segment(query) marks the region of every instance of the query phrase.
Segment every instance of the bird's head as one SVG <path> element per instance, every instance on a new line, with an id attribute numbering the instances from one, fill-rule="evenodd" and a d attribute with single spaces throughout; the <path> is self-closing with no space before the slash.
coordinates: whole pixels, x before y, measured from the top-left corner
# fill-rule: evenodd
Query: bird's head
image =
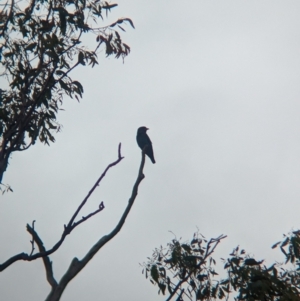
<path id="1" fill-rule="evenodd" d="M 141 127 L 139 127 L 137 132 L 138 134 L 147 133 L 145 132 L 149 129 L 147 127 L 143 126 Z"/>

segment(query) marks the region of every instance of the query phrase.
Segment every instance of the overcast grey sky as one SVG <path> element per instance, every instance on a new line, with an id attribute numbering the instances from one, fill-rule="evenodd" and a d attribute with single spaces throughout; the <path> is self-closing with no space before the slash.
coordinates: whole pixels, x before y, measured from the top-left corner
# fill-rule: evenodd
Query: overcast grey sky
<path id="1" fill-rule="evenodd" d="M 141 184 L 138 197 L 121 233 L 102 249 L 92 261 L 70 284 L 62 297 L 62 301 L 85 300 L 163 300 L 157 294 L 157 289 L 144 279 L 139 266 L 155 248 L 173 239 L 172 231 L 179 237 L 189 240 L 197 229 L 208 238 L 228 234 L 214 258 L 226 257 L 238 244 L 259 259 L 281 259 L 279 251 L 271 251 L 271 245 L 281 239 L 283 233 L 299 228 L 300 190 L 300 34 L 299 1 L 256 0 L 174 1 L 155 2 L 147 1 L 119 0 L 107 23 L 120 17 L 131 17 L 136 27 L 134 31 L 128 25 L 122 39 L 132 47 L 132 52 L 125 62 L 111 58 L 105 59 L 103 50 L 99 54 L 99 66 L 93 69 L 83 68 L 77 70 L 73 77 L 83 83 L 85 91 L 81 104 L 66 98 L 59 120 L 64 125 L 62 133 L 56 136 L 56 143 L 49 147 L 39 144 L 27 151 L 13 155 L 3 181 L 12 185 L 14 192 L 1 197 L 0 222 L 1 262 L 20 251 L 30 252 L 30 238 L 25 229 L 26 224 L 36 220 L 36 228 L 48 249 L 58 240 L 65 224 L 108 163 L 116 159 L 118 142 L 122 142 L 122 153 L 126 158 L 109 173 L 91 199 L 85 211 L 93 210 L 103 200 L 106 207 L 104 211 L 77 229 L 51 258 L 58 281 L 75 255 L 80 259 L 101 236 L 111 231 L 127 204 L 140 162 L 140 151 L 135 142 L 136 131 L 139 126 L 147 126 L 152 139 L 157 165 L 147 160 L 144 173 L 146 177 Z M 18 262 L 0 274 L 0 300 L 43 300 L 50 291 L 41 261 L 28 263 Z"/>

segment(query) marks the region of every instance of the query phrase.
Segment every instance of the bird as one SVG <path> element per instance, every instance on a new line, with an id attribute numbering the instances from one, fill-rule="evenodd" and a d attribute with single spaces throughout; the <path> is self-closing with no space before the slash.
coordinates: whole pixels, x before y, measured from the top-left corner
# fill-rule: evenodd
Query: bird
<path id="1" fill-rule="evenodd" d="M 146 145 L 147 145 L 147 147 L 145 151 L 145 153 L 151 160 L 154 165 L 156 163 L 153 152 L 152 143 L 146 132 L 147 132 L 148 128 L 144 126 L 140 127 L 139 127 L 137 131 L 137 135 L 136 138 L 138 146 L 143 150 Z"/>

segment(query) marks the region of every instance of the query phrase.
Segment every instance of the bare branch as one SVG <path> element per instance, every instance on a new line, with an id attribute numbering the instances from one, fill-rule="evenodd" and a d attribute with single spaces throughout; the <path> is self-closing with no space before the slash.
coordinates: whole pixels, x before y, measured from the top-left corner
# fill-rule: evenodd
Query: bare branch
<path id="1" fill-rule="evenodd" d="M 70 281 L 77 275 L 105 244 L 115 237 L 117 233 L 121 230 L 130 211 L 132 207 L 138 193 L 138 188 L 141 182 L 144 178 L 143 170 L 145 162 L 145 149 L 143 149 L 142 154 L 142 158 L 137 179 L 133 187 L 132 193 L 129 199 L 128 204 L 119 221 L 115 228 L 108 234 L 99 239 L 97 243 L 91 248 L 82 260 L 75 257 L 72 261 L 68 269 L 64 275 L 59 282 L 57 287 L 52 287 L 52 289 L 46 300 L 47 301 L 58 301 Z"/>
<path id="2" fill-rule="evenodd" d="M 32 245 L 32 249 L 30 255 L 31 257 L 35 249 L 34 244 L 35 241 L 33 236 L 32 239 L 30 242 Z M 34 227 L 35 219 L 32 223 L 32 228 L 34 231 Z"/>
<path id="3" fill-rule="evenodd" d="M 219 236 L 220 237 L 210 239 L 210 240 L 207 244 L 206 252 L 202 262 L 198 265 L 200 265 L 213 253 L 215 249 L 222 239 L 226 238 L 228 236 L 227 235 L 223 235 L 223 234 Z M 209 251 L 210 245 L 213 244 L 214 242 L 214 245 L 211 251 Z"/>
<path id="4" fill-rule="evenodd" d="M 121 156 L 121 143 L 119 143 L 118 150 L 118 159 L 114 162 L 108 165 L 107 167 L 95 184 L 89 192 L 88 194 L 82 202 L 70 220 L 67 227 L 71 227 L 75 219 L 79 212 L 85 204 L 91 195 L 100 183 L 101 181 L 105 176 L 108 170 L 112 167 L 118 164 L 124 157 Z"/>
<path id="5" fill-rule="evenodd" d="M 13 192 L 13 190 L 10 185 L 6 184 L 0 183 L 0 188 L 0 192 L 1 190 L 3 195 L 5 192 L 9 192 L 9 191 Z M 1 182 L 1 175 L 0 177 L 0 181 Z"/>
<path id="6" fill-rule="evenodd" d="M 53 274 L 52 263 L 50 260 L 49 256 L 45 256 L 43 257 L 42 257 L 46 273 L 46 276 L 47 280 L 51 286 L 52 287 L 56 287 L 57 285 L 57 283 L 55 279 Z M 27 230 L 30 234 L 31 233 L 33 240 L 38 246 L 40 253 L 45 253 L 46 251 L 42 241 L 38 235 L 35 231 L 34 228 L 27 225 Z"/>
<path id="7" fill-rule="evenodd" d="M 98 209 L 84 217 L 82 217 L 79 221 L 75 222 L 74 221 L 78 214 L 94 191 L 97 188 L 109 169 L 114 166 L 118 164 L 124 157 L 121 156 L 121 142 L 118 147 L 118 159 L 112 163 L 107 166 L 107 167 L 79 206 L 71 218 L 67 225 L 64 226 L 64 230 L 62 234 L 61 239 L 50 249 L 47 252 L 43 246 L 42 250 L 37 242 L 39 241 L 43 244 L 41 240 L 36 232 L 33 227 L 27 224 L 27 231 L 33 236 L 33 240 L 31 242 L 32 246 L 32 250 L 30 254 L 22 253 L 16 255 L 12 257 L 2 264 L 0 264 L 0 272 L 4 270 L 13 263 L 19 260 L 31 261 L 42 257 L 46 257 L 55 252 L 61 245 L 65 239 L 67 235 L 71 233 L 73 229 L 85 221 L 101 211 L 105 208 L 103 202 L 100 203 Z M 33 245 L 35 241 L 38 244 L 40 252 L 35 254 L 33 252 L 34 247 Z"/>
<path id="8" fill-rule="evenodd" d="M 75 222 L 72 226 L 72 230 L 77 226 L 91 217 L 101 211 L 105 208 L 104 205 L 104 204 L 102 201 L 99 205 L 99 209 L 98 209 L 84 217 L 82 217 L 82 219 L 77 222 Z"/>

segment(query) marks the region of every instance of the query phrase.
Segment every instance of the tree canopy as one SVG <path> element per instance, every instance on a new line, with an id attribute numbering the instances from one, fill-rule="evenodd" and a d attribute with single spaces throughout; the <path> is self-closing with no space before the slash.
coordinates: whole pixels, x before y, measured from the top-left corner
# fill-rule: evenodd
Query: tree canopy
<path id="1" fill-rule="evenodd" d="M 127 44 L 123 43 L 118 30 L 124 31 L 123 23 L 127 23 L 134 27 L 130 18 L 121 18 L 111 24 L 99 27 L 98 21 L 103 19 L 117 4 L 110 4 L 104 1 L 94 0 L 31 0 L 29 4 L 25 1 L 8 0 L 2 7 L 0 14 L 0 71 L 1 77 L 6 79 L 7 85 L 0 89 L 0 184 L 10 156 L 14 151 L 23 151 L 35 144 L 37 139 L 46 144 L 55 141 L 54 134 L 60 130 L 61 126 L 57 119 L 57 114 L 61 107 L 64 96 L 77 99 L 82 97 L 84 90 L 80 82 L 71 78 L 71 71 L 80 65 L 93 67 L 98 64 L 97 57 L 97 51 L 101 45 L 104 45 L 106 55 L 124 59 L 130 53 L 130 48 Z M 94 47 L 91 51 L 82 41 L 85 36 L 92 36 L 94 43 Z"/>
<path id="2" fill-rule="evenodd" d="M 155 249 L 152 256 L 144 265 L 143 272 L 147 278 L 149 277 L 151 284 L 158 285 L 159 291 L 157 292 L 167 296 L 166 301 L 174 300 L 178 301 L 189 300 L 227 300 L 231 299 L 252 301 L 256 300 L 267 301 L 294 301 L 299 300 L 300 288 L 300 230 L 292 232 L 290 235 L 285 235 L 284 240 L 278 242 L 271 247 L 274 249 L 279 247 L 285 257 L 285 263 L 280 263 L 276 262 L 268 266 L 265 265 L 265 260 L 257 260 L 243 249 L 236 247 L 227 259 L 221 259 L 224 266 L 224 272 L 228 276 L 221 278 L 216 271 L 217 264 L 212 255 L 218 245 L 226 236 L 222 235 L 218 237 L 208 240 L 199 233 L 194 234 L 193 239 L 187 242 L 182 242 L 174 238 L 165 248 L 161 247 Z"/>

